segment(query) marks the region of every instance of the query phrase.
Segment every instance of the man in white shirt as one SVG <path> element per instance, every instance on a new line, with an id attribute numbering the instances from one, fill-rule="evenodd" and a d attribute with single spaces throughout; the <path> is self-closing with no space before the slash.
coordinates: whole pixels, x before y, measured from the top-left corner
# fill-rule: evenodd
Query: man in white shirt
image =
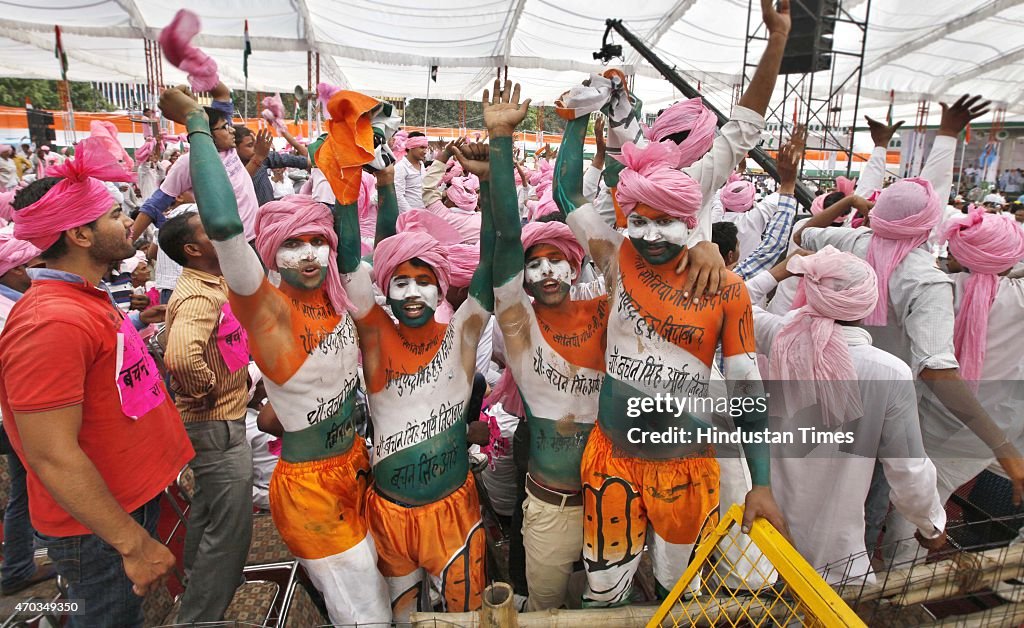
<path id="1" fill-rule="evenodd" d="M 395 186 L 400 214 L 414 208 L 419 208 L 423 206 L 423 179 L 425 172 L 424 162 L 426 158 L 428 147 L 427 137 L 422 132 L 411 132 L 405 145 L 407 154 L 395 165 Z"/>

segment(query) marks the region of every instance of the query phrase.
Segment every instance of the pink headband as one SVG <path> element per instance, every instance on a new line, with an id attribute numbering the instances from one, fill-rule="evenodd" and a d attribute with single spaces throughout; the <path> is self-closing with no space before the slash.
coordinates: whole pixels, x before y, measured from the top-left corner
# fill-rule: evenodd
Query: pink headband
<path id="1" fill-rule="evenodd" d="M 37 201 L 14 212 L 15 238 L 29 242 L 45 251 L 56 242 L 64 231 L 92 222 L 113 208 L 115 201 L 102 181 L 123 182 L 135 182 L 135 175 L 116 162 L 100 141 L 94 138 L 86 138 L 79 143 L 76 150 L 76 158 L 47 169 L 47 176 L 65 177 Z"/>
<path id="2" fill-rule="evenodd" d="M 543 223 L 531 222 L 522 227 L 522 243 L 524 252 L 528 252 L 531 247 L 544 244 L 553 246 L 563 253 L 575 272 L 579 273 L 584 255 L 583 249 L 576 239 L 569 227 L 563 223 L 554 221 Z"/>
<path id="3" fill-rule="evenodd" d="M 888 320 L 888 281 L 893 271 L 912 250 L 924 243 L 941 217 L 942 204 L 928 180 L 920 178 L 906 178 L 891 185 L 881 193 L 870 214 L 870 222 L 873 234 L 867 250 L 866 260 L 874 269 L 878 278 L 878 302 L 873 313 L 865 319 L 864 324 L 871 326 L 885 326 Z"/>
<path id="4" fill-rule="evenodd" d="M 702 200 L 700 185 L 696 180 L 674 167 L 675 147 L 660 143 L 652 143 L 641 149 L 631 142 L 622 147 L 621 159 L 626 168 L 621 172 L 616 192 L 616 199 L 626 217 L 633 212 L 638 204 L 642 203 L 654 209 L 665 213 L 686 223 L 689 228 L 695 228 Z"/>
<path id="5" fill-rule="evenodd" d="M 816 403 L 820 404 L 824 425 L 831 426 L 859 418 L 863 415 L 857 376 L 842 329 L 835 321 L 858 321 L 874 309 L 878 296 L 876 275 L 868 264 L 854 255 L 827 246 L 814 255 L 792 257 L 786 267 L 794 273 L 803 275 L 794 304 L 797 313 L 779 330 L 772 343 L 769 358 L 769 379 L 783 382 L 785 413 L 793 413 Z"/>
<path id="6" fill-rule="evenodd" d="M 473 190 L 474 184 L 474 174 L 469 177 L 454 177 L 446 191 L 447 198 L 458 207 L 466 211 L 473 211 L 477 208 L 479 197 L 478 193 Z M 480 189 L 478 179 L 475 184 L 476 190 Z"/>
<path id="7" fill-rule="evenodd" d="M 426 148 L 428 145 L 428 139 L 424 136 L 416 136 L 406 139 L 405 142 L 404 147 L 406 151 L 417 148 Z"/>
<path id="8" fill-rule="evenodd" d="M 11 270 L 28 262 L 37 256 L 41 253 L 40 249 L 28 242 L 16 239 L 9 231 L 0 231 L 0 278 Z"/>
<path id="9" fill-rule="evenodd" d="M 302 235 L 321 235 L 328 241 L 330 248 L 328 271 L 324 286 L 327 295 L 338 314 L 343 315 L 349 308 L 349 302 L 342 286 L 337 264 L 338 237 L 334 230 L 333 215 L 326 205 L 316 201 L 311 197 L 296 195 L 288 195 L 279 200 L 269 202 L 260 207 L 255 226 L 256 236 L 256 249 L 267 268 L 271 270 L 278 270 L 276 259 L 277 252 L 286 239 Z"/>
<path id="10" fill-rule="evenodd" d="M 215 88 L 220 81 L 216 62 L 198 48 L 191 45 L 190 40 L 202 30 L 199 18 L 195 13 L 182 8 L 176 14 L 171 23 L 160 32 L 159 42 L 166 58 L 173 66 L 187 73 L 190 85 L 195 92 L 206 92 Z"/>
<path id="11" fill-rule="evenodd" d="M 748 181 L 742 180 L 737 182 L 729 183 L 721 189 L 720 199 L 724 208 L 728 211 L 741 213 L 748 211 L 752 208 L 754 202 L 756 190 L 754 184 Z"/>
<path id="12" fill-rule="evenodd" d="M 1024 231 L 1010 218 L 986 212 L 982 206 L 972 210 L 966 217 L 952 219 L 943 227 L 943 240 L 948 240 L 950 254 L 970 271 L 970 277 L 966 280 L 958 314 L 955 318 L 954 345 L 962 376 L 976 392 L 982 373 L 987 347 L 987 331 L 989 315 L 998 290 L 999 274 L 1011 268 L 1024 258 Z"/>
<path id="13" fill-rule="evenodd" d="M 677 167 L 682 168 L 692 165 L 711 149 L 717 128 L 717 117 L 706 108 L 701 98 L 697 97 L 676 103 L 662 113 L 651 128 L 644 131 L 649 140 L 656 143 L 662 141 L 671 135 L 689 130 L 689 134 L 683 142 L 678 145 L 678 155 Z"/>
<path id="14" fill-rule="evenodd" d="M 134 162 L 123 147 L 118 140 L 118 131 L 115 125 L 109 121 L 97 120 L 93 120 L 90 124 L 90 136 L 97 139 L 102 142 L 108 152 L 113 156 L 115 160 L 119 160 L 123 163 L 125 168 L 130 170 L 134 166 Z"/>
<path id="15" fill-rule="evenodd" d="M 448 258 L 450 254 L 448 247 L 440 243 L 429 234 L 412 231 L 399 233 L 384 239 L 377 246 L 374 252 L 374 266 L 376 283 L 384 295 L 388 294 L 390 281 L 398 266 L 414 258 L 418 258 L 431 267 L 437 278 L 442 301 L 451 283 L 451 270 Z"/>

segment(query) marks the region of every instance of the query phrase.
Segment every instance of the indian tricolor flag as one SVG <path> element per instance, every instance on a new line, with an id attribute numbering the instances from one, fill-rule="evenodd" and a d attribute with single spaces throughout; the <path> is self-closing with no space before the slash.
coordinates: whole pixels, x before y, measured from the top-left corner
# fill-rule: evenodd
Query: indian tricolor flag
<path id="1" fill-rule="evenodd" d="M 248 59 L 252 52 L 247 18 L 244 22 L 244 39 L 243 62 L 243 73 L 246 78 L 248 78 Z"/>

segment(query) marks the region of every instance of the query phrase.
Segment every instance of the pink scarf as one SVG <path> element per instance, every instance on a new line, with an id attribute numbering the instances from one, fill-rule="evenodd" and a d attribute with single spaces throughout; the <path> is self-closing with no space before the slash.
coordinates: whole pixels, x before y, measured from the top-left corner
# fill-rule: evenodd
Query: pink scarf
<path id="1" fill-rule="evenodd" d="M 216 62 L 198 48 L 191 45 L 190 40 L 202 30 L 199 18 L 195 13 L 181 8 L 176 14 L 171 23 L 160 32 L 159 42 L 166 58 L 173 66 L 187 73 L 191 89 L 196 92 L 206 92 L 215 88 L 220 81 Z"/>
<path id="2" fill-rule="evenodd" d="M 118 131 L 115 125 L 109 121 L 97 120 L 93 120 L 90 124 L 90 137 L 96 138 L 102 142 L 108 152 L 110 152 L 114 159 L 120 161 L 126 169 L 131 170 L 134 166 L 134 162 L 120 143 L 118 139 Z"/>
<path id="3" fill-rule="evenodd" d="M 341 283 L 337 262 L 338 237 L 334 230 L 333 215 L 326 205 L 316 201 L 311 197 L 296 195 L 288 195 L 278 200 L 269 202 L 260 207 L 255 226 L 256 234 L 255 247 L 266 267 L 271 270 L 277 270 L 276 253 L 287 238 L 303 235 L 321 235 L 328 241 L 330 248 L 328 271 L 324 286 L 327 295 L 338 314 L 343 314 L 351 307 Z"/>
<path id="4" fill-rule="evenodd" d="M 622 147 L 621 159 L 626 167 L 621 173 L 616 191 L 616 199 L 626 217 L 641 203 L 683 221 L 691 229 L 695 227 L 702 200 L 700 185 L 696 180 L 676 168 L 674 164 L 675 151 L 673 146 L 661 143 L 652 143 L 641 149 L 631 142 Z"/>
<path id="5" fill-rule="evenodd" d="M 697 97 L 676 103 L 662 113 L 651 128 L 645 130 L 646 137 L 652 142 L 661 142 L 669 136 L 684 131 L 689 131 L 689 134 L 683 142 L 678 145 L 677 154 L 678 159 L 676 167 L 683 168 L 692 165 L 711 149 L 717 128 L 717 117 L 706 108 L 701 98 Z"/>
<path id="6" fill-rule="evenodd" d="M 976 392 L 982 373 L 987 347 L 987 332 L 989 315 L 998 290 L 999 274 L 1011 268 L 1024 258 L 1024 230 L 1017 226 L 1012 218 L 987 213 L 983 207 L 977 207 L 967 217 L 951 219 L 943 228 L 943 241 L 948 240 L 950 254 L 970 271 L 970 277 L 966 280 L 958 314 L 955 319 L 954 345 L 962 376 Z"/>
<path id="7" fill-rule="evenodd" d="M 525 417 L 525 409 L 523 405 L 522 398 L 510 368 L 506 366 L 501 376 L 498 381 L 492 388 L 490 394 L 485 397 L 483 406 L 487 407 L 500 402 L 504 411 L 514 416 Z"/>
<path id="8" fill-rule="evenodd" d="M 866 260 L 874 269 L 877 275 L 879 297 L 875 310 L 864 320 L 864 324 L 870 326 L 885 326 L 888 321 L 888 284 L 891 274 L 909 253 L 926 241 L 934 227 L 938 224 L 942 214 L 942 204 L 928 180 L 920 178 L 906 178 L 891 185 L 880 194 L 870 214 L 870 222 L 873 234 L 868 247 Z"/>
<path id="9" fill-rule="evenodd" d="M 579 273 L 584 255 L 584 251 L 567 225 L 559 222 L 548 222 L 544 223 L 530 222 L 522 228 L 522 243 L 524 252 L 536 245 L 545 244 L 553 246 L 563 253 L 575 272 Z"/>
<path id="10" fill-rule="evenodd" d="M 135 182 L 135 175 L 116 162 L 101 141 L 94 138 L 86 138 L 76 146 L 76 158 L 48 168 L 47 176 L 65 177 L 35 203 L 14 212 L 15 238 L 29 242 L 42 250 L 46 250 L 56 242 L 64 231 L 92 222 L 113 208 L 115 201 L 103 182 Z"/>
<path id="11" fill-rule="evenodd" d="M 827 246 L 814 255 L 793 257 L 787 264 L 788 271 L 803 275 L 794 305 L 798 307 L 795 314 L 775 336 L 770 351 L 768 372 L 770 380 L 783 382 L 784 411 L 788 415 L 819 402 L 824 425 L 831 426 L 859 418 L 863 415 L 857 376 L 842 328 L 835 321 L 853 322 L 861 319 L 873 310 L 877 300 L 877 278 L 871 267 L 858 257 Z"/>
<path id="12" fill-rule="evenodd" d="M 723 206 L 727 211 L 740 213 L 749 211 L 753 206 L 756 191 L 753 183 L 743 180 L 729 183 L 721 189 L 720 198 Z"/>
<path id="13" fill-rule="evenodd" d="M 12 269 L 27 263 L 41 253 L 40 249 L 28 242 L 16 239 L 12 234 L 7 231 L 0 231 L 0 278 Z"/>

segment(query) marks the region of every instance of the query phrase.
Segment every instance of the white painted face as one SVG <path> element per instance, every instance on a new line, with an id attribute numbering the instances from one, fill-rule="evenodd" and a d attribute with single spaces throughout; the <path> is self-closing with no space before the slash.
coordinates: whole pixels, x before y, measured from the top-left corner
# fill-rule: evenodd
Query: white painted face
<path id="1" fill-rule="evenodd" d="M 279 248 L 276 254 L 276 262 L 279 269 L 290 269 L 302 272 L 314 262 L 323 268 L 328 266 L 330 254 L 330 245 L 321 237 L 317 236 L 310 241 L 299 241 L 290 245 L 287 243 Z"/>
<path id="2" fill-rule="evenodd" d="M 432 310 L 436 310 L 439 302 L 439 287 L 435 284 L 425 281 L 418 281 L 406 276 L 398 276 L 391 279 L 389 285 L 388 297 L 392 300 L 400 303 L 409 300 L 419 300 Z"/>
<path id="3" fill-rule="evenodd" d="M 683 221 L 669 217 L 652 219 L 633 211 L 628 218 L 627 227 L 627 233 L 630 238 L 641 240 L 651 243 L 663 242 L 680 246 L 686 245 L 689 229 Z"/>
<path id="4" fill-rule="evenodd" d="M 525 279 L 528 284 L 536 284 L 548 279 L 553 279 L 561 283 L 571 284 L 575 280 L 576 274 L 567 260 L 551 260 L 546 257 L 536 257 L 529 260 L 525 266 Z"/>

